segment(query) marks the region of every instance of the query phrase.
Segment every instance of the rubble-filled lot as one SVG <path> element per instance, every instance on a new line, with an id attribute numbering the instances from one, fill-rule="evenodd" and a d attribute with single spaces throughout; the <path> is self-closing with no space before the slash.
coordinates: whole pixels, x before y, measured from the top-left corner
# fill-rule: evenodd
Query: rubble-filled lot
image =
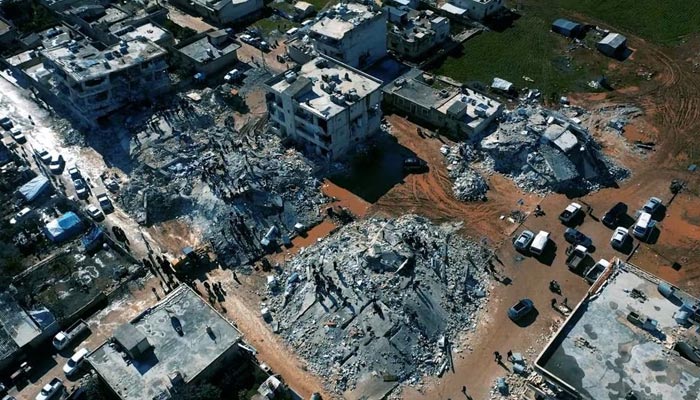
<path id="1" fill-rule="evenodd" d="M 377 395 L 388 392 L 400 382 L 414 382 L 424 375 L 442 375 L 451 365 L 452 344 L 461 333 L 474 327 L 488 290 L 489 280 L 487 276 L 491 252 L 478 244 L 464 239 L 456 233 L 461 225 L 447 224 L 438 226 L 419 216 L 407 215 L 396 219 L 372 218 L 347 225 L 315 246 L 307 248 L 286 264 L 281 274 L 269 276 L 268 281 L 272 295 L 268 304 L 273 330 L 278 331 L 310 364 L 312 371 L 326 378 L 337 393 L 356 389 Z"/>
<path id="2" fill-rule="evenodd" d="M 191 221 L 213 245 L 223 263 L 228 266 L 237 266 L 258 258 L 267 248 L 260 242 L 269 240 L 269 247 L 275 247 L 294 235 L 294 226 L 298 223 L 308 227 L 321 221 L 319 206 L 326 201 L 320 190 L 320 181 L 315 178 L 311 163 L 295 150 L 285 148 L 278 137 L 265 132 L 265 119 L 245 125 L 238 132 L 230 119 L 220 124 L 213 120 L 223 113 L 227 103 L 221 90 L 207 90 L 201 92 L 201 100 L 195 103 L 182 100 L 178 106 L 162 116 L 147 121 L 145 129 L 138 133 L 131 152 L 137 166 L 121 193 L 120 200 L 127 210 L 136 215 L 140 223 L 148 225 L 183 216 Z"/>
<path id="3" fill-rule="evenodd" d="M 562 112 L 547 109 L 536 103 L 523 103 L 518 108 L 505 112 L 494 131 L 484 137 L 441 149 L 451 177 L 454 181 L 453 191 L 457 198 L 465 201 L 484 200 L 488 187 L 482 176 L 474 170 L 474 165 L 487 172 L 494 171 L 510 177 L 522 190 L 543 194 L 555 192 L 578 196 L 607 187 L 612 187 L 629 175 L 629 171 L 618 165 L 604 154 L 601 146 L 582 124 L 584 116 L 591 115 L 586 110 L 576 107 L 564 108 Z M 634 108 L 617 108 L 609 111 L 607 123 L 611 130 L 620 131 L 637 112 Z"/>

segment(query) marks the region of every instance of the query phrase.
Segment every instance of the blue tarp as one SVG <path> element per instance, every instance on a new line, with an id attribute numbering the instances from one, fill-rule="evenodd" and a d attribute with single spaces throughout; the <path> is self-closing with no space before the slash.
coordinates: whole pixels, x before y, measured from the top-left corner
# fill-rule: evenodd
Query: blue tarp
<path id="1" fill-rule="evenodd" d="M 67 240 L 82 232 L 83 228 L 80 218 L 74 212 L 67 212 L 58 218 L 51 221 L 45 226 L 45 234 L 51 241 L 56 242 Z"/>
<path id="2" fill-rule="evenodd" d="M 86 251 L 92 251 L 102 244 L 103 232 L 101 228 L 95 226 L 84 236 L 81 239 L 81 243 L 85 250 Z"/>
<path id="3" fill-rule="evenodd" d="M 24 185 L 19 188 L 20 193 L 27 201 L 31 201 L 38 197 L 41 193 L 49 187 L 49 180 L 43 175 L 39 175 Z"/>

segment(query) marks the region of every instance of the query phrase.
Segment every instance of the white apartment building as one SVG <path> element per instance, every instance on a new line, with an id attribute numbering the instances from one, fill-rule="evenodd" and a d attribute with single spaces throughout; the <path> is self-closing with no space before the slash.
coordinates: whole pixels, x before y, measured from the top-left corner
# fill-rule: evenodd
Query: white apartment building
<path id="1" fill-rule="evenodd" d="M 72 41 L 59 47 L 43 51 L 45 72 L 36 74 L 46 77 L 39 80 L 57 100 L 76 116 L 91 124 L 98 118 L 131 103 L 155 97 L 167 91 L 170 86 L 166 60 L 167 52 L 161 47 L 143 38 L 120 42 L 102 51 L 87 43 Z"/>
<path id="2" fill-rule="evenodd" d="M 266 98 L 271 128 L 276 134 L 290 139 L 304 148 L 308 153 L 330 161 L 343 158 L 355 148 L 358 144 L 379 131 L 381 118 L 381 81 L 358 70 L 343 64 L 329 57 L 321 55 L 307 63 L 277 76 L 266 82 L 268 92 Z"/>
<path id="3" fill-rule="evenodd" d="M 172 3 L 181 7 L 187 10 L 192 11 L 205 18 L 220 24 L 225 24 L 237 21 L 243 20 L 262 10 L 264 6 L 263 0 L 171 0 Z"/>
<path id="4" fill-rule="evenodd" d="M 504 7 L 504 0 L 449 0 L 449 3 L 465 10 L 467 15 L 471 18 L 477 20 L 481 20 L 497 12 Z"/>
<path id="5" fill-rule="evenodd" d="M 386 39 L 387 31 L 385 14 L 371 6 L 355 3 L 340 3 L 330 9 L 310 27 L 310 35 L 313 40 L 314 49 L 319 53 L 327 55 L 355 68 L 365 68 L 386 55 Z"/>

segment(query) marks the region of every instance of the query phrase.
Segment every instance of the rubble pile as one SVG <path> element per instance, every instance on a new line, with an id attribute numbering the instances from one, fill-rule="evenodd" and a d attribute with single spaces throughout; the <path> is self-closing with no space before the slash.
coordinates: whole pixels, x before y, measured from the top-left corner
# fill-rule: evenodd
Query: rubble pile
<path id="1" fill-rule="evenodd" d="M 319 206 L 327 201 L 320 191 L 320 182 L 315 178 L 312 166 L 300 153 L 285 148 L 278 137 L 265 131 L 265 120 L 259 120 L 245 126 L 239 131 L 233 129 L 232 124 L 215 124 L 206 110 L 207 104 L 204 99 L 199 106 L 188 105 L 148 122 L 145 129 L 137 134 L 134 140 L 132 155 L 138 165 L 118 197 L 123 206 L 145 226 L 179 217 L 191 219 L 191 223 L 203 232 L 205 239 L 211 242 L 221 261 L 228 267 L 245 264 L 260 257 L 267 250 L 289 240 L 297 224 L 309 227 L 321 221 Z"/>
<path id="2" fill-rule="evenodd" d="M 582 125 L 580 118 L 567 116 L 562 113 L 544 108 L 536 104 L 522 106 L 512 111 L 505 112 L 501 122 L 495 131 L 481 140 L 476 147 L 485 155 L 484 163 L 498 172 L 511 177 L 519 187 L 529 192 L 544 193 L 553 191 L 578 196 L 603 187 L 610 186 L 627 177 L 629 173 L 626 169 L 616 165 L 603 154 L 599 145 Z"/>
<path id="3" fill-rule="evenodd" d="M 480 158 L 480 153 L 467 143 L 461 143 L 450 147 L 445 145 L 441 150 L 446 160 L 448 173 L 453 180 L 453 193 L 455 197 L 461 201 L 485 201 L 487 192 L 489 188 L 485 179 L 476 171 L 471 167 L 471 163 L 474 162 Z"/>
<path id="4" fill-rule="evenodd" d="M 419 216 L 408 215 L 395 219 L 371 219 L 353 222 L 314 246 L 303 250 L 274 275 L 268 276 L 268 285 L 272 295 L 263 310 L 263 315 L 283 337 L 308 361 L 313 372 L 323 376 L 335 392 L 371 387 L 386 393 L 402 382 L 415 382 L 423 375 L 442 375 L 450 366 L 453 344 L 459 333 L 474 327 L 488 291 L 488 272 L 492 253 L 487 249 L 456 234 L 459 224 L 437 226 Z"/>

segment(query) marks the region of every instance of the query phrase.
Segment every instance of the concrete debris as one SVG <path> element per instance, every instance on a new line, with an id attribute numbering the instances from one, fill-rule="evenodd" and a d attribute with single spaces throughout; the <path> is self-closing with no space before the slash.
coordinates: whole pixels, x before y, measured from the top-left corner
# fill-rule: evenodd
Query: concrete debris
<path id="1" fill-rule="evenodd" d="M 321 221 L 319 206 L 327 201 L 320 191 L 320 181 L 316 179 L 312 165 L 298 151 L 285 149 L 278 137 L 266 132 L 264 119 L 246 125 L 239 130 L 234 129 L 231 120 L 219 125 L 214 122 L 219 108 L 218 92 L 202 91 L 202 101 L 194 103 L 181 99 L 177 106 L 148 120 L 133 140 L 131 154 L 137 165 L 118 197 L 121 204 L 143 224 L 148 225 L 176 218 L 189 218 L 191 224 L 200 230 L 212 245 L 222 263 L 231 267 L 249 263 L 294 235 L 294 226 L 300 223 L 308 228 Z"/>
<path id="2" fill-rule="evenodd" d="M 455 197 L 461 201 L 486 201 L 486 194 L 489 188 L 485 179 L 469 165 L 480 158 L 479 152 L 471 145 L 467 143 L 461 143 L 451 147 L 446 146 L 440 151 L 444 154 L 448 172 L 453 181 L 453 192 Z"/>
<path id="3" fill-rule="evenodd" d="M 512 178 L 519 187 L 526 191 L 544 194 L 552 191 L 579 196 L 606 186 L 611 186 L 628 176 L 629 171 L 615 164 L 602 153 L 600 146 L 583 126 L 579 117 L 570 117 L 561 112 L 544 108 L 536 103 L 522 105 L 514 110 L 505 112 L 500 123 L 494 132 L 485 137 L 475 147 L 483 153 L 484 164 L 496 171 Z M 575 113 L 586 110 L 576 109 Z"/>
<path id="4" fill-rule="evenodd" d="M 408 215 L 395 219 L 370 219 L 350 223 L 331 236 L 304 250 L 278 270 L 277 285 L 269 285 L 272 295 L 266 305 L 282 337 L 308 361 L 311 370 L 325 378 L 331 390 L 340 393 L 351 390 L 359 391 L 357 398 L 372 391 L 375 397 L 381 397 L 401 383 L 415 384 L 425 375 L 440 375 L 450 368 L 453 344 L 461 333 L 475 327 L 488 292 L 491 251 L 458 235 L 459 224 L 437 226 L 419 216 Z"/>

